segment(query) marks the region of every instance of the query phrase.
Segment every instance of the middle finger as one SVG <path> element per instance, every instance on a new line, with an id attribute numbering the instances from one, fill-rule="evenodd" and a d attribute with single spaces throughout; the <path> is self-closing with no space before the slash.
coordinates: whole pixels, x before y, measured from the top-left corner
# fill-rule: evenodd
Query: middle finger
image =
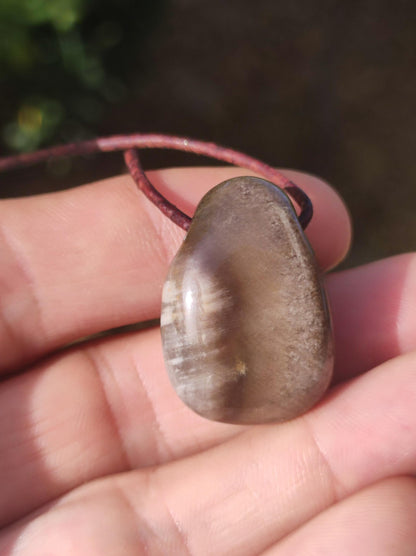
<path id="1" fill-rule="evenodd" d="M 71 350 L 46 362 L 31 372 L 3 382 L 0 391 L 0 432 L 1 472 L 6 484 L 3 498 L 7 502 L 0 511 L 13 510 L 16 514 L 44 502 L 77 485 L 81 481 L 126 469 L 167 462 L 204 450 L 244 430 L 240 427 L 210 422 L 195 415 L 182 404 L 173 392 L 164 368 L 158 328 L 140 333 L 114 337 Z M 405 309 L 413 303 L 416 292 L 408 285 L 415 282 L 415 257 L 408 254 L 329 277 L 329 288 L 335 311 L 335 326 L 338 354 L 345 354 L 338 360 L 338 379 L 365 369 L 372 357 L 381 360 L 412 348 L 415 337 L 416 323 L 412 312 Z M 373 325 L 368 327 L 369 300 L 385 299 L 386 280 L 390 280 L 389 298 L 393 302 L 374 303 Z M 396 338 L 387 348 L 382 338 Z M 352 282 L 357 302 L 349 296 Z M 342 331 L 343 320 L 349 332 L 343 335 Z M 404 311 L 402 317 L 393 311 Z M 377 283 L 375 275 L 382 276 Z"/>

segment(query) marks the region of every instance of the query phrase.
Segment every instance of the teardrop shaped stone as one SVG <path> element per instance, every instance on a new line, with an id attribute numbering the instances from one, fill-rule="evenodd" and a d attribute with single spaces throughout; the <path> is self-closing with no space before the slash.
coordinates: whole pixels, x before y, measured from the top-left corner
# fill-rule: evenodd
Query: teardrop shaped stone
<path id="1" fill-rule="evenodd" d="M 274 184 L 255 177 L 239 177 L 223 182 L 208 192 L 198 206 L 186 238 L 171 265 L 162 295 L 161 331 L 165 361 L 171 382 L 180 398 L 197 413 L 209 419 L 233 423 L 259 423 L 288 420 L 305 412 L 319 400 L 327 388 L 331 378 L 333 365 L 333 349 L 330 317 L 321 279 L 314 255 L 299 223 L 294 209 L 287 195 Z"/>

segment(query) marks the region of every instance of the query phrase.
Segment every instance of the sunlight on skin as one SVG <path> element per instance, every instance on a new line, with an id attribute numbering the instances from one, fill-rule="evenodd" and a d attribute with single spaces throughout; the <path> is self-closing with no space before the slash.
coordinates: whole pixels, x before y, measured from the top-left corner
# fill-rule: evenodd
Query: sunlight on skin
<path id="1" fill-rule="evenodd" d="M 46 545 L 51 554 L 170 554 L 234 554 L 241 556 L 263 553 L 285 556 L 294 547 L 302 555 L 312 546 L 338 554 L 340 540 L 354 548 L 360 539 L 364 554 L 407 555 L 406 547 L 415 545 L 415 481 L 409 477 L 416 473 L 415 418 L 416 387 L 414 377 L 416 340 L 414 311 L 416 256 L 404 255 L 328 276 L 327 283 L 333 313 L 338 356 L 336 381 L 366 373 L 334 388 L 307 416 L 279 425 L 240 427 L 209 422 L 193 414 L 176 397 L 165 374 L 158 328 L 98 339 L 54 354 L 56 349 L 83 336 L 158 315 L 161 289 L 169 263 L 184 235 L 141 196 L 127 175 L 61 193 L 0 202 L 2 280 L 0 284 L 0 345 L 2 372 L 20 371 L 0 382 L 0 475 L 3 482 L 0 500 L 0 554 L 19 556 L 44 556 Z M 316 214 L 307 233 L 323 268 L 332 268 L 347 253 L 351 232 L 349 216 L 338 196 L 324 183 L 300 173 L 290 175 L 312 197 Z M 209 187 L 233 175 L 236 169 L 170 169 L 150 176 L 174 202 L 190 208 Z M 345 530 L 355 515 L 367 515 L 370 505 L 374 510 L 365 527 Z M 384 531 L 375 545 L 373 530 Z M 388 546 L 396 546 L 396 552 L 386 552 Z"/>

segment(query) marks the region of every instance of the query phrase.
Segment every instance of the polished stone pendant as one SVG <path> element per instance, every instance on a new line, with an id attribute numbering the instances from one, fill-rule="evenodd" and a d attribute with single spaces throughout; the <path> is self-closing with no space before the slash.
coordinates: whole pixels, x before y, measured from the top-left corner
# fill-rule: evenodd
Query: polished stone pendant
<path id="1" fill-rule="evenodd" d="M 323 285 L 313 252 L 304 234 L 288 196 L 274 184 L 255 177 L 240 177 L 225 181 L 208 192 L 198 206 L 183 244 L 172 262 L 163 291 L 162 302 L 161 327 L 164 355 L 169 377 L 179 397 L 195 412 L 206 418 L 225 422 L 246 424 L 285 421 L 304 413 L 322 397 L 330 382 L 333 365 L 333 346 L 330 317 Z"/>

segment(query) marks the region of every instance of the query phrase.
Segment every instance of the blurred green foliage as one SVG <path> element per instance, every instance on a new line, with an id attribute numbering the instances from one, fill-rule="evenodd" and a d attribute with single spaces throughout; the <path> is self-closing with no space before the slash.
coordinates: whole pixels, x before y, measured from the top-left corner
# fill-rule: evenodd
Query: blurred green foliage
<path id="1" fill-rule="evenodd" d="M 127 93 L 133 63 L 140 65 L 144 41 L 159 18 L 164 0 L 0 0 L 0 131 L 3 144 L 8 150 L 17 151 L 31 150 L 50 142 L 80 140 L 96 134 L 102 114 L 107 107 L 124 99 Z"/>
<path id="2" fill-rule="evenodd" d="M 68 31 L 82 16 L 87 3 L 81 0 L 3 0 L 0 6 L 0 16 L 2 20 L 17 27 L 26 27 L 46 23 L 51 23 L 54 27 L 60 31 Z"/>

